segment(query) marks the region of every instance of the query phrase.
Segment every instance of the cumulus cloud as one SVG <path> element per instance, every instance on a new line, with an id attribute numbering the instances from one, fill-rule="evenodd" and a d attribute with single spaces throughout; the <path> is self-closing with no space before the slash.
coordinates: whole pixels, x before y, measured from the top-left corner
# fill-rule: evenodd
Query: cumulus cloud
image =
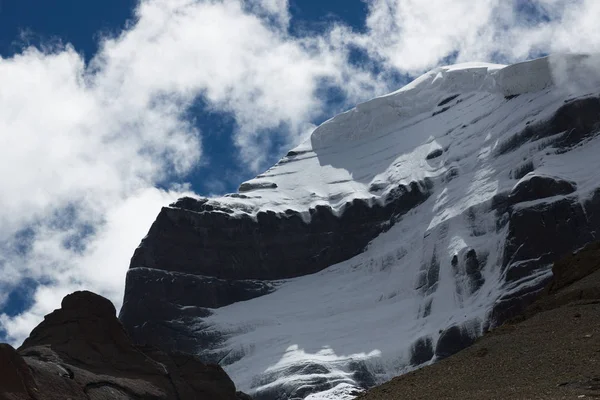
<path id="1" fill-rule="evenodd" d="M 43 225 L 36 228 L 36 237 L 26 257 L 18 261 L 18 265 L 5 265 L 5 267 L 24 268 L 28 271 L 19 271 L 46 283 L 41 285 L 34 291 L 32 307 L 25 312 L 12 318 L 6 315 L 0 316 L 0 320 L 9 338 L 18 343 L 27 337 L 32 328 L 40 322 L 44 316 L 59 306 L 63 297 L 76 290 L 86 289 L 98 292 L 111 299 L 119 308 L 122 300 L 123 288 L 128 260 L 153 221 L 160 207 L 173 201 L 181 195 L 190 194 L 185 192 L 167 192 L 148 187 L 130 194 L 107 208 L 103 215 L 103 221 L 95 225 L 96 231 L 93 236 L 85 238 L 84 248 L 82 252 L 65 245 L 68 241 L 81 236 L 76 227 L 64 229 Z"/>
<path id="2" fill-rule="evenodd" d="M 0 198 L 0 265 L 1 271 L 0 288 L 5 295 L 24 278 L 31 278 L 43 284 L 35 290 L 33 310 L 14 319 L 4 315 L 0 321 L 9 338 L 19 341 L 38 319 L 60 303 L 60 296 L 76 288 L 91 287 L 119 302 L 127 259 L 151 223 L 160 206 L 178 197 L 182 188 L 172 192 L 155 189 L 156 184 L 186 171 L 199 160 L 201 149 L 198 132 L 175 108 L 189 100 L 186 95 L 172 94 L 168 100 L 157 101 L 150 96 L 132 101 L 139 93 L 101 84 L 104 72 L 90 73 L 79 54 L 68 47 L 49 53 L 31 48 L 12 58 L 0 61 L 0 145 L 2 149 L 0 160 L 0 184 L 5 195 Z M 124 73 L 119 79 L 127 81 L 135 78 Z"/>
<path id="3" fill-rule="evenodd" d="M 538 0 L 534 1 L 514 0 L 483 0 L 474 2 L 469 0 L 374 0 L 369 3 L 369 14 L 366 21 L 368 32 L 355 39 L 369 51 L 372 56 L 382 58 L 388 66 L 413 74 L 425 71 L 450 57 L 458 62 L 479 60 L 513 62 L 554 52 L 597 52 L 600 41 L 593 21 L 600 11 L 600 3 L 594 0 Z"/>
<path id="4" fill-rule="evenodd" d="M 141 0 L 127 29 L 115 37 L 102 38 L 99 51 L 88 64 L 70 45 L 49 49 L 26 48 L 14 57 L 0 60 L 0 184 L 5 195 L 0 198 L 0 292 L 6 294 L 26 277 L 38 282 L 30 308 L 15 316 L 1 315 L 0 324 L 9 340 L 19 343 L 44 314 L 57 307 L 63 295 L 75 289 L 89 288 L 107 296 L 119 306 L 129 259 L 161 206 L 188 192 L 184 175 L 202 162 L 201 136 L 187 110 L 199 96 L 212 109 L 230 114 L 237 125 L 231 139 L 238 149 L 240 162 L 255 172 L 265 167 L 274 146 L 287 147 L 307 137 L 317 119 L 327 116 L 328 109 L 323 87 L 337 89 L 347 106 L 394 89 L 392 77 L 402 73 L 411 76 L 448 61 L 516 61 L 551 52 L 600 50 L 594 17 L 600 14 L 600 3 L 594 0 L 547 0 L 527 1 L 481 0 L 369 0 L 364 30 L 359 32 L 337 21 L 325 31 L 292 35 L 289 29 L 293 21 L 287 0 Z M 173 182 L 184 183 L 164 191 Z"/>

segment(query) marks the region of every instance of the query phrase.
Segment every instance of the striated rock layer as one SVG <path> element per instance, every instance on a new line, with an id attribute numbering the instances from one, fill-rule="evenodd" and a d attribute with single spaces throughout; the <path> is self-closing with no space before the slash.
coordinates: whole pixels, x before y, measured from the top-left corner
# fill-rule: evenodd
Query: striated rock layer
<path id="1" fill-rule="evenodd" d="M 0 344 L 0 399 L 13 400 L 45 400 L 84 399 L 88 400 L 115 399 L 163 399 L 248 400 L 248 396 L 236 392 L 234 384 L 220 366 L 203 364 L 196 356 L 179 353 L 165 353 L 155 348 L 134 346 L 116 317 L 116 310 L 110 301 L 90 292 L 76 292 L 63 298 L 61 308 L 46 316 L 44 321 L 34 329 L 29 337 L 17 351 L 8 344 Z"/>
<path id="2" fill-rule="evenodd" d="M 238 193 L 217 198 L 183 199 L 163 209 L 132 258 L 120 318 L 135 342 L 198 354 L 204 360 L 220 363 L 240 387 L 259 399 L 344 399 L 392 377 L 452 355 L 488 330 L 522 311 L 551 277 L 551 265 L 560 255 L 576 250 L 594 239 L 600 229 L 600 82 L 596 56 L 559 56 L 514 65 L 468 64 L 437 68 L 398 91 L 363 104 L 324 123 L 309 138 L 263 174 L 243 184 Z"/>

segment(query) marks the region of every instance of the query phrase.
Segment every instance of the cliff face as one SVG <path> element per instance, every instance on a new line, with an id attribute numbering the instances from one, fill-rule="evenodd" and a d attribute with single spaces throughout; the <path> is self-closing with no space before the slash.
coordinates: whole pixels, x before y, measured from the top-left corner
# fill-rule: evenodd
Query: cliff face
<path id="1" fill-rule="evenodd" d="M 359 391 L 417 367 L 451 355 L 488 330 L 520 312 L 551 277 L 551 264 L 560 256 L 592 242 L 600 228 L 600 157 L 600 87 L 589 73 L 590 58 L 572 56 L 507 66 L 475 64 L 438 68 L 396 92 L 361 105 L 326 122 L 271 169 L 240 187 L 239 193 L 213 199 L 183 199 L 163 209 L 132 258 L 120 320 L 136 342 L 189 352 L 222 365 L 240 387 L 260 399 L 349 398 Z M 567 65 L 568 75 L 555 76 L 556 64 Z"/>
<path id="2" fill-rule="evenodd" d="M 17 351 L 7 344 L 0 344 L 0 398 L 8 400 L 121 399 L 178 399 L 245 400 L 247 396 L 236 392 L 234 384 L 221 367 L 214 365 L 204 365 L 196 356 L 177 353 L 166 353 L 154 348 L 134 346 L 116 317 L 116 310 L 109 300 L 89 292 L 76 292 L 64 298 L 61 308 L 46 316 L 44 321 L 34 329 L 29 337 Z"/>

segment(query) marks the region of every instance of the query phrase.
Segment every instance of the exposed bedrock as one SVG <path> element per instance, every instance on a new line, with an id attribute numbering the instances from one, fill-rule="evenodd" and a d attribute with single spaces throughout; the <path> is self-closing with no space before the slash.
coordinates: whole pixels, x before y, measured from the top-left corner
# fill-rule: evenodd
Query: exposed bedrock
<path id="1" fill-rule="evenodd" d="M 559 178 L 548 176 L 533 176 L 519 182 L 509 195 L 509 201 L 513 204 L 527 201 L 531 201 L 554 196 L 571 194 L 576 191 L 576 184 Z"/>
<path id="2" fill-rule="evenodd" d="M 543 177 L 522 182 L 514 189 L 510 196 L 505 196 L 495 204 L 505 215 L 498 217 L 508 222 L 508 227 L 503 256 L 503 271 L 507 289 L 505 293 L 496 303 L 490 318 L 490 323 L 493 327 L 520 313 L 535 299 L 537 294 L 550 280 L 549 267 L 561 257 L 582 247 L 595 239 L 600 228 L 600 189 L 583 199 L 574 194 L 563 196 L 575 189 L 572 184 L 558 178 Z M 528 201 L 541 200 L 533 203 L 513 204 L 516 198 L 523 198 Z"/>
<path id="3" fill-rule="evenodd" d="M 420 365 L 429 361 L 434 357 L 434 353 L 433 342 L 431 337 L 427 336 L 419 339 L 412 345 L 411 350 L 411 354 L 410 363 L 413 365 Z"/>
<path id="4" fill-rule="evenodd" d="M 587 138 L 597 135 L 600 130 L 600 98 L 596 97 L 590 97 L 588 98 L 576 99 L 569 101 L 558 109 L 550 119 L 529 125 L 521 132 L 513 136 L 509 139 L 501 143 L 496 150 L 498 154 L 505 154 L 514 151 L 527 142 L 543 139 L 547 141 L 546 144 L 551 144 L 563 152 Z"/>
<path id="5" fill-rule="evenodd" d="M 273 280 L 297 277 L 313 273 L 359 254 L 369 242 L 389 226 L 394 216 L 401 215 L 424 201 L 430 195 L 431 183 L 426 181 L 419 183 L 414 182 L 407 186 L 401 185 L 389 194 L 382 205 L 376 202 L 371 205 L 364 200 L 356 199 L 346 204 L 341 215 L 337 217 L 329 206 L 320 206 L 310 209 L 310 222 L 306 223 L 298 212 L 289 209 L 284 215 L 267 210 L 259 212 L 255 219 L 245 214 L 234 216 L 220 210 L 204 209 L 205 202 L 186 199 L 162 210 L 145 239 L 135 252 L 131 262 L 131 268 L 142 267 L 234 280 L 252 279 Z"/>
<path id="6" fill-rule="evenodd" d="M 346 204 L 340 216 L 335 215 L 330 207 L 318 206 L 310 210 L 310 222 L 306 223 L 297 212 L 290 210 L 284 214 L 260 211 L 255 219 L 247 215 L 233 216 L 224 209 L 218 209 L 202 200 L 183 198 L 168 208 L 163 208 L 148 234 L 134 254 L 127 276 L 124 303 L 119 317 L 135 342 L 157 346 L 163 349 L 193 352 L 210 347 L 223 338 L 219 334 L 207 333 L 206 327 L 196 322 L 195 329 L 189 329 L 193 320 L 210 315 L 212 309 L 264 295 L 275 289 L 274 283 L 260 281 L 296 277 L 313 273 L 359 254 L 370 241 L 393 224 L 394 219 L 426 200 L 432 188 L 431 181 L 399 186 L 389 194 L 382 205 L 376 201 L 371 205 L 365 201 L 356 199 Z"/>
<path id="7" fill-rule="evenodd" d="M 475 340 L 478 335 L 477 333 L 479 329 L 477 325 L 477 321 L 471 321 L 461 325 L 454 325 L 447 328 L 442 332 L 437 342 L 435 349 L 435 355 L 439 360 L 450 356 L 471 345 Z"/>
<path id="8" fill-rule="evenodd" d="M 115 308 L 109 300 L 90 292 L 76 292 L 65 297 L 59 309 L 46 316 L 43 322 L 36 327 L 18 350 L 6 344 L 0 344 L 0 398 L 10 400 L 43 399 L 49 400 L 80 399 L 100 400 L 105 399 L 127 400 L 132 399 L 181 399 L 247 400 L 248 396 L 236 391 L 234 384 L 221 367 L 202 363 L 196 356 L 179 353 L 166 353 L 154 348 L 135 346 L 116 317 Z"/>
<path id="9" fill-rule="evenodd" d="M 484 326 L 484 330 L 499 325 L 523 312 L 535 299 L 552 278 L 550 267 L 564 256 L 581 248 L 595 240 L 600 229 L 600 189 L 588 194 L 583 198 L 576 194 L 576 185 L 558 177 L 534 176 L 520 181 L 510 193 L 498 195 L 492 203 L 492 208 L 496 210 L 498 229 L 507 229 L 502 259 L 504 293 L 496 302 Z M 478 329 L 473 329 L 473 323 L 468 323 L 451 327 L 442 332 L 435 348 L 435 355 L 437 359 L 445 358 L 470 345 L 480 334 Z M 478 284 L 480 276 L 477 255 L 474 250 L 470 250 L 465 256 L 464 262 L 474 285 Z M 413 346 L 413 361 L 423 361 L 418 356 L 422 351 L 417 351 L 423 344 L 419 342 Z M 452 261 L 453 266 L 458 265 L 460 260 L 455 257 Z"/>
<path id="10" fill-rule="evenodd" d="M 253 280 L 225 280 L 216 278 L 144 268 L 134 268 L 128 272 L 126 281 L 125 304 L 121 311 L 119 318 L 128 329 L 129 334 L 135 342 L 156 346 L 169 351 L 184 351 L 192 353 L 213 343 L 220 338 L 218 335 L 196 334 L 190 331 L 190 325 L 199 317 L 205 317 L 211 314 L 211 308 L 217 308 L 225 305 L 258 297 L 272 292 L 275 288 L 272 283 Z"/>

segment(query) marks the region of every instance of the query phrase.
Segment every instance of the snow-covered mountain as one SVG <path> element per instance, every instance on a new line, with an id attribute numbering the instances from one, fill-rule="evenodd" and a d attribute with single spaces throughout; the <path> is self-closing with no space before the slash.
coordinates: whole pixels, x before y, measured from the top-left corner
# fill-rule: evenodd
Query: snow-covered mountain
<path id="1" fill-rule="evenodd" d="M 596 56 L 560 55 L 508 66 L 472 63 L 434 69 L 398 91 L 363 104 L 324 123 L 311 136 L 269 170 L 240 186 L 239 193 L 211 199 L 183 199 L 164 209 L 133 257 L 120 318 L 134 339 L 170 350 L 192 351 L 223 366 L 240 389 L 259 399 L 348 399 L 361 390 L 458 351 L 491 327 L 518 313 L 549 278 L 552 261 L 591 242 L 600 228 L 600 62 Z"/>

